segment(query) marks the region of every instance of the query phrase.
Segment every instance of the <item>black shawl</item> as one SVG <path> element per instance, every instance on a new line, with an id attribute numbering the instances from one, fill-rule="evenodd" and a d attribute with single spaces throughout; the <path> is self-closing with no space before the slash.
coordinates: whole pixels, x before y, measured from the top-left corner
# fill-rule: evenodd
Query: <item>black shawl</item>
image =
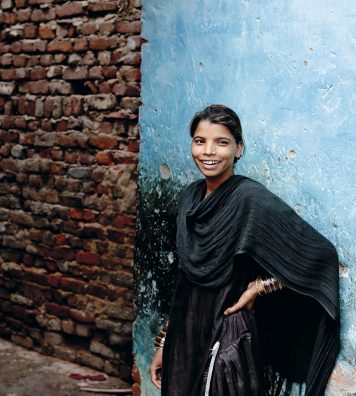
<path id="1" fill-rule="evenodd" d="M 261 269 L 281 280 L 286 287 L 287 293 L 282 299 L 268 296 L 261 300 L 260 311 L 260 324 L 261 338 L 266 346 L 266 359 L 278 372 L 293 381 L 306 383 L 306 395 L 322 395 L 335 363 L 339 348 L 339 302 L 338 259 L 336 251 L 332 244 L 299 216 L 284 202 L 259 183 L 242 176 L 232 176 L 204 199 L 206 188 L 205 179 L 194 182 L 183 191 L 180 198 L 180 209 L 178 217 L 177 246 L 180 265 L 188 279 L 201 287 L 218 287 L 223 285 L 232 273 L 236 261 L 240 254 L 247 255 L 259 265 Z"/>

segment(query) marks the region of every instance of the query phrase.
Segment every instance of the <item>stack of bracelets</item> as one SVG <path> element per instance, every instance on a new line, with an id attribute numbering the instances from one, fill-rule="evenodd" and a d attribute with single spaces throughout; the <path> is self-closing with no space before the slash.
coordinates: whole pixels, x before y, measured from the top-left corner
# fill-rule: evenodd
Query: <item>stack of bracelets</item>
<path id="1" fill-rule="evenodd" d="M 283 289 L 283 285 L 281 281 L 276 278 L 273 277 L 262 279 L 260 275 L 256 280 L 255 283 L 258 295 L 260 296 L 274 292 Z M 158 336 L 156 338 L 155 344 L 156 348 L 161 349 L 163 349 L 166 335 L 167 329 L 168 324 L 166 324 L 160 332 Z M 260 289 L 259 284 L 262 286 L 262 290 Z"/>
<path id="2" fill-rule="evenodd" d="M 256 279 L 256 288 L 259 296 L 263 296 L 262 295 L 271 293 L 282 289 L 283 285 L 281 281 L 274 277 L 262 279 L 260 276 Z M 262 294 L 259 286 L 259 282 L 262 286 Z"/>
<path id="3" fill-rule="evenodd" d="M 164 344 L 167 330 L 167 323 L 160 332 L 158 336 L 156 338 L 155 344 L 156 348 L 161 349 L 163 349 Z"/>

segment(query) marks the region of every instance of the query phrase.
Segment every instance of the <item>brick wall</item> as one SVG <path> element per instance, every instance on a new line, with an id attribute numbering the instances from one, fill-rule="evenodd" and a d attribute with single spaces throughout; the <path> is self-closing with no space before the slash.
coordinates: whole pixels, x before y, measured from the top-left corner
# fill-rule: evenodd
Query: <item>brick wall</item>
<path id="1" fill-rule="evenodd" d="M 130 376 L 133 311 L 133 251 L 135 224 L 138 135 L 138 114 L 140 86 L 140 0 L 93 1 L 27 0 L 1 0 L 0 5 L 0 274 L 0 335 L 28 348 L 93 367 L 123 378 Z"/>

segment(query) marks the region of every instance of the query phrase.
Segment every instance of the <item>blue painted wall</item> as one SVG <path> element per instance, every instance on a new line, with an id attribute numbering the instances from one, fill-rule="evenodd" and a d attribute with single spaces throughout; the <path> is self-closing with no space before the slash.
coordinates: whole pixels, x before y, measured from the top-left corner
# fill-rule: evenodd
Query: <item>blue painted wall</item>
<path id="1" fill-rule="evenodd" d="M 284 199 L 299 213 L 337 246 L 341 261 L 342 335 L 343 349 L 340 357 L 339 374 L 334 377 L 334 394 L 347 395 L 340 388 L 353 385 L 340 384 L 342 374 L 349 378 L 356 365 L 356 266 L 355 259 L 356 181 L 354 161 L 356 151 L 355 136 L 356 114 L 355 54 L 356 28 L 354 1 L 312 0 L 181 0 L 177 1 L 147 0 L 143 2 L 143 36 L 148 42 L 143 46 L 142 85 L 140 175 L 140 205 L 136 263 L 138 299 L 138 314 L 135 327 L 135 345 L 136 357 L 142 380 L 142 395 L 158 395 L 149 382 L 147 368 L 153 352 L 153 338 L 162 320 L 161 312 L 167 312 L 176 263 L 172 241 L 175 198 L 180 187 L 198 176 L 190 156 L 189 122 L 194 112 L 211 103 L 223 103 L 235 109 L 241 118 L 246 141 L 246 152 L 236 171 L 260 181 Z"/>

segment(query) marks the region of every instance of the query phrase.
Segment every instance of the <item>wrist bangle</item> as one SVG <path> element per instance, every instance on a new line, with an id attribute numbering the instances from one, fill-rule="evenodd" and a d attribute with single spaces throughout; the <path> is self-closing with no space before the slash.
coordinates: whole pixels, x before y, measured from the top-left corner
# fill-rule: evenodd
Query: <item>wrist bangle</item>
<path id="1" fill-rule="evenodd" d="M 257 292 L 259 296 L 263 296 L 262 295 L 259 288 L 258 283 L 258 281 L 261 281 L 261 276 L 260 278 L 260 276 L 256 278 L 255 284 Z M 261 282 L 262 286 L 263 286 L 262 282 Z M 264 291 L 265 293 L 265 290 Z"/>
<path id="2" fill-rule="evenodd" d="M 155 343 L 156 348 L 161 349 L 163 349 L 166 336 L 167 328 L 168 324 L 166 324 L 160 331 L 159 335 L 156 336 Z"/>

